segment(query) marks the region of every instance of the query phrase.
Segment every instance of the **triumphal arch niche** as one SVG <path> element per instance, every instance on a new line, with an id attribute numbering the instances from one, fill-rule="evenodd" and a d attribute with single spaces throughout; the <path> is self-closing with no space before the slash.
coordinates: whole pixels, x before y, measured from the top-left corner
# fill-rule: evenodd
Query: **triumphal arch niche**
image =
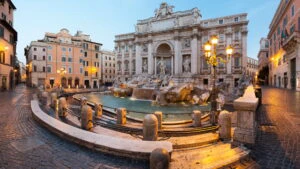
<path id="1" fill-rule="evenodd" d="M 218 80 L 230 83 L 234 86 L 234 82 L 242 77 L 243 71 L 246 67 L 247 57 L 247 24 L 248 26 L 247 14 L 239 14 L 210 19 L 202 20 L 202 16 L 197 7 L 186 11 L 173 11 L 174 7 L 165 3 L 161 3 L 158 9 L 155 10 L 153 16 L 149 18 L 137 21 L 135 28 L 135 32 L 115 36 L 115 50 L 117 58 L 117 64 L 116 77 L 121 81 L 125 81 L 135 76 L 140 76 L 169 75 L 173 78 L 175 82 L 183 82 L 185 78 L 195 80 L 201 84 L 211 84 L 211 67 L 206 63 L 203 50 L 203 45 L 211 36 L 216 35 L 219 37 L 219 43 L 217 47 L 217 55 L 226 56 L 225 49 L 230 43 L 234 48 L 234 53 L 226 65 L 221 65 L 217 68 L 218 74 Z"/>

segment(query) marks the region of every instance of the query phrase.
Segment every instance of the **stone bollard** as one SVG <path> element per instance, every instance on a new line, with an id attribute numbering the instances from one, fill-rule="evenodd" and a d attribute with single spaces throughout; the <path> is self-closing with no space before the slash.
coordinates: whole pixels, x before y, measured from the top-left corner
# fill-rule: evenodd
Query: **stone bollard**
<path id="1" fill-rule="evenodd" d="M 223 110 L 225 111 L 221 111 L 219 117 L 219 126 L 220 124 L 219 133 L 219 138 L 224 140 L 228 140 L 231 139 L 231 114 L 227 111 Z"/>
<path id="2" fill-rule="evenodd" d="M 126 108 L 119 108 L 116 110 L 117 116 L 117 124 L 121 125 L 125 125 L 126 123 L 126 116 L 127 112 Z"/>
<path id="3" fill-rule="evenodd" d="M 200 110 L 194 110 L 193 113 L 192 118 L 193 122 L 193 126 L 196 127 L 201 127 L 201 118 L 202 114 Z"/>
<path id="4" fill-rule="evenodd" d="M 100 119 L 102 116 L 103 105 L 101 104 L 95 104 L 95 118 L 96 118 Z"/>
<path id="5" fill-rule="evenodd" d="M 47 106 L 48 104 L 48 92 L 44 92 L 46 91 L 42 92 L 41 102 L 42 104 Z"/>
<path id="6" fill-rule="evenodd" d="M 67 115 L 67 105 L 66 98 L 65 97 L 61 97 L 60 99 L 59 97 L 58 110 L 58 115 L 61 117 L 66 117 Z"/>
<path id="7" fill-rule="evenodd" d="M 82 109 L 81 110 L 81 128 L 85 129 L 86 130 L 91 130 L 93 126 L 93 116 L 91 107 L 87 105 L 83 105 Z"/>
<path id="8" fill-rule="evenodd" d="M 55 92 L 53 93 L 51 93 L 51 107 L 55 109 L 56 108 L 57 100 L 57 93 Z"/>
<path id="9" fill-rule="evenodd" d="M 162 112 L 160 111 L 155 111 L 154 114 L 156 117 L 158 121 L 158 129 L 161 130 L 162 128 Z"/>
<path id="10" fill-rule="evenodd" d="M 150 158 L 150 169 L 167 169 L 169 168 L 170 156 L 167 150 L 163 148 L 158 148 L 154 149 L 151 153 Z"/>
<path id="11" fill-rule="evenodd" d="M 150 141 L 156 141 L 158 136 L 158 121 L 156 116 L 152 114 L 148 114 L 144 117 L 143 124 L 143 140 Z"/>
<path id="12" fill-rule="evenodd" d="M 86 97 L 82 97 L 80 98 L 81 106 L 81 110 L 83 106 L 86 105 L 87 105 L 87 98 Z"/>

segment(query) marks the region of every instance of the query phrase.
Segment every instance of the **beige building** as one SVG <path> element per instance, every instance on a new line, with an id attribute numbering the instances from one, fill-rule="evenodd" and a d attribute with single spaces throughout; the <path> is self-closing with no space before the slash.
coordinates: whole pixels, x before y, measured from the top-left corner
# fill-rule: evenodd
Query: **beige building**
<path id="1" fill-rule="evenodd" d="M 43 40 L 35 41 L 31 42 L 30 46 L 25 48 L 25 52 L 28 68 L 28 83 L 32 86 L 39 86 L 44 85 L 47 87 L 56 87 L 60 86 L 73 88 L 78 87 L 96 88 L 99 87 L 101 76 L 100 64 L 101 48 L 102 44 L 91 41 L 90 36 L 86 35 L 79 31 L 73 36 L 72 36 L 67 29 L 62 29 L 57 33 L 46 33 Z"/>
<path id="2" fill-rule="evenodd" d="M 115 53 L 112 51 L 105 50 L 101 50 L 101 64 L 102 84 L 109 85 L 111 85 L 113 82 L 115 78 L 115 61 L 116 61 L 115 57 Z"/>
<path id="3" fill-rule="evenodd" d="M 281 0 L 275 14 L 269 27 L 268 39 L 269 41 L 269 84 L 275 87 L 293 89 L 300 92 L 300 9 L 300 0 Z"/>
<path id="4" fill-rule="evenodd" d="M 253 80 L 255 76 L 256 76 L 258 72 L 258 60 L 254 59 L 250 57 L 247 58 L 247 63 L 246 74 L 247 76 L 253 78 Z"/>
<path id="5" fill-rule="evenodd" d="M 16 8 L 12 2 L 11 0 L 1 0 L 0 3 L 0 9 L 1 13 L 0 20 L 0 90 L 5 90 L 12 89 L 14 85 L 15 78 L 15 74 L 14 70 L 16 59 L 17 33 L 13 26 L 14 20 L 14 10 L 16 10 Z"/>
<path id="6" fill-rule="evenodd" d="M 205 60 L 203 48 L 204 43 L 208 41 L 211 36 L 216 35 L 219 37 L 219 43 L 217 47 L 217 57 L 227 58 L 225 50 L 228 45 L 232 45 L 235 51 L 227 64 L 220 64 L 217 69 L 218 73 L 218 77 L 217 81 L 229 83 L 231 86 L 235 86 L 246 70 L 247 62 L 247 24 L 248 26 L 247 14 L 239 14 L 210 19 L 203 20 L 200 11 L 196 8 L 184 11 L 173 11 L 174 7 L 162 2 L 159 8 L 155 10 L 155 16 L 142 20 L 138 20 L 135 28 L 135 32 L 115 36 L 116 68 L 116 78 L 121 81 L 126 81 L 136 76 L 155 76 L 162 77 L 166 75 L 170 76 L 175 83 L 183 83 L 188 81 L 192 81 L 199 85 L 210 85 L 212 81 L 211 75 L 212 69 Z"/>
<path id="7" fill-rule="evenodd" d="M 261 70 L 263 67 L 268 66 L 269 58 L 269 43 L 268 39 L 264 38 L 261 38 L 260 43 L 260 48 L 257 58 L 258 56 L 258 70 Z"/>

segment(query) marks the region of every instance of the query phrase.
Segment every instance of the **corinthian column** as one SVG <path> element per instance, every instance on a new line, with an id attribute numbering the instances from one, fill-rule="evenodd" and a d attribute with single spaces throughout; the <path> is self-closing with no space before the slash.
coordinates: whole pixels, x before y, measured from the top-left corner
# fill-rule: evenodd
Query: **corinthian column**
<path id="1" fill-rule="evenodd" d="M 149 36 L 148 37 L 149 41 L 148 42 L 148 74 L 153 74 L 154 63 L 153 62 L 154 60 L 152 54 L 152 42 L 151 38 L 153 37 Z"/>
<path id="2" fill-rule="evenodd" d="M 174 40 L 175 44 L 174 42 L 175 45 L 174 46 L 175 60 L 174 58 L 175 62 L 175 75 L 183 73 L 182 72 L 182 62 L 181 49 L 181 45 L 180 40 L 178 35 L 175 35 Z"/>
<path id="3" fill-rule="evenodd" d="M 138 75 L 142 73 L 142 61 L 141 52 L 141 48 L 140 43 L 137 43 L 136 46 L 136 74 Z"/>
<path id="4" fill-rule="evenodd" d="M 198 57 L 198 50 L 197 39 L 198 35 L 197 34 L 198 30 L 197 29 L 193 29 L 193 33 L 192 37 L 191 46 L 192 53 L 191 58 L 191 73 L 193 74 L 197 74 Z"/>

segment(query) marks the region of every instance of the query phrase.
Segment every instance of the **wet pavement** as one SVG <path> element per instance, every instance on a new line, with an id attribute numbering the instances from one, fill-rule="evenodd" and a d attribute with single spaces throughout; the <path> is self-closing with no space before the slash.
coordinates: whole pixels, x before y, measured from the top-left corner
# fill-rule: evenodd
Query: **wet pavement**
<path id="1" fill-rule="evenodd" d="M 12 92 L 0 92 L 0 169 L 5 168 L 99 168 L 103 169 L 120 168 L 149 168 L 148 163 L 113 156 L 95 152 L 62 139 L 48 131 L 33 120 L 30 107 L 30 101 L 34 92 L 32 89 L 28 89 L 24 86 L 19 86 Z M 252 156 L 261 168 L 272 169 L 280 168 L 285 169 L 300 168 L 300 142 L 299 138 L 300 126 L 300 92 L 290 90 L 262 87 L 263 96 L 262 105 L 257 113 L 258 128 L 256 144 L 253 148 Z"/>
<path id="2" fill-rule="evenodd" d="M 263 94 L 262 105 L 257 113 L 258 127 L 257 135 L 256 144 L 253 148 L 252 155 L 254 156 L 255 160 L 262 168 L 273 169 L 285 169 L 300 168 L 300 142 L 299 138 L 300 124 L 300 92 L 296 92 L 292 90 L 273 88 L 263 87 L 262 90 Z"/>
<path id="3" fill-rule="evenodd" d="M 33 120 L 30 107 L 30 101 L 34 92 L 32 89 L 27 89 L 24 85 L 20 85 L 12 92 L 1 92 L 0 97 L 0 169 L 5 168 L 52 168 L 84 168 L 101 169 L 124 168 L 132 169 L 137 168 L 148 168 L 148 163 L 139 161 L 133 161 L 129 159 L 112 156 L 92 151 L 86 148 L 82 147 L 60 138 L 41 126 Z"/>

